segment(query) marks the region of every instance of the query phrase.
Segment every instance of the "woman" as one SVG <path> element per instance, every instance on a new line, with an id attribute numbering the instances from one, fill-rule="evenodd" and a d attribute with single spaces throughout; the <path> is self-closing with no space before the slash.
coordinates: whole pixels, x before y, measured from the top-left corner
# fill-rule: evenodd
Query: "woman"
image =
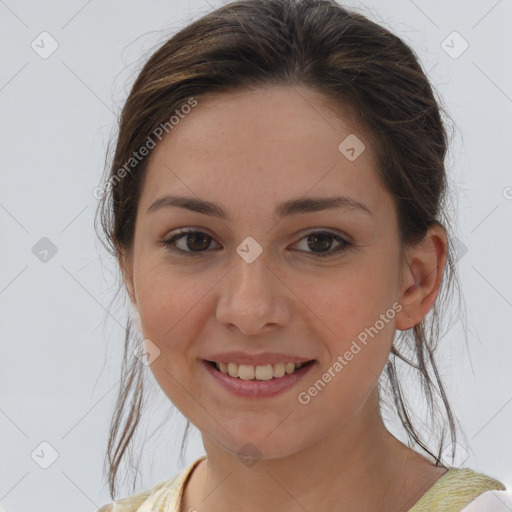
<path id="1" fill-rule="evenodd" d="M 433 410 L 440 399 L 455 448 L 455 424 L 433 357 L 437 329 L 426 329 L 427 320 L 438 326 L 442 285 L 454 279 L 454 258 L 444 206 L 446 135 L 435 94 L 410 48 L 384 28 L 330 0 L 246 0 L 225 5 L 182 29 L 151 56 L 136 80 L 122 112 L 118 142 L 102 202 L 102 224 L 113 255 L 117 258 L 144 342 L 127 339 L 126 354 L 136 353 L 125 373 L 109 444 L 110 490 L 114 498 L 117 469 L 140 417 L 142 371 L 148 365 L 166 396 L 201 433 L 206 454 L 176 476 L 146 491 L 103 506 L 101 511 L 328 510 L 375 511 L 478 510 L 492 502 L 493 510 L 507 510 L 508 492 L 500 481 L 467 468 L 452 468 L 442 464 L 443 438 L 435 454 L 413 424 L 397 372 L 396 356 L 416 369 Z M 409 438 L 425 455 L 399 441 L 386 429 L 381 416 L 384 391 L 390 391 Z M 114 449 L 131 389 L 136 389 L 129 415 Z"/>

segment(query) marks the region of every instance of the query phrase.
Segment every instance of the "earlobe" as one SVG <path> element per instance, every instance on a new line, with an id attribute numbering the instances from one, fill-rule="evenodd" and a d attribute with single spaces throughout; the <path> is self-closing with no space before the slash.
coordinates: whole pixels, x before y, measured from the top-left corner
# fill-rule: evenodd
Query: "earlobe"
<path id="1" fill-rule="evenodd" d="M 434 304 L 439 292 L 447 257 L 447 239 L 445 230 L 442 226 L 435 224 L 429 228 L 427 235 L 419 244 L 407 249 L 406 261 L 404 261 L 399 301 L 403 309 L 396 315 L 396 328 L 402 330 L 406 330 L 418 324 L 428 313 Z"/>

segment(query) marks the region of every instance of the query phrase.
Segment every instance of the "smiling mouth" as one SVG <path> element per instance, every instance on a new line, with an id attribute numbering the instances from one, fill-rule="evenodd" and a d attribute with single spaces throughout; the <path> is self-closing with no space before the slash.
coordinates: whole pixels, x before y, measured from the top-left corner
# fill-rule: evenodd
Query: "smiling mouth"
<path id="1" fill-rule="evenodd" d="M 280 363 L 254 366 L 234 363 L 226 363 L 204 360 L 216 370 L 230 377 L 245 380 L 254 380 L 263 381 L 279 379 L 296 372 L 302 368 L 306 367 L 316 362 L 313 360 L 301 363 Z"/>

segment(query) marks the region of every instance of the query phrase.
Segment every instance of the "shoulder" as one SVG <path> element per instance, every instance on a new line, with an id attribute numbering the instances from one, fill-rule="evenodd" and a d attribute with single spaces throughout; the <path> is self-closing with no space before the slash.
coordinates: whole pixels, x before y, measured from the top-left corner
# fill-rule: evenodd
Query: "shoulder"
<path id="1" fill-rule="evenodd" d="M 104 505 L 96 512 L 137 512 L 144 504 L 145 508 L 149 504 L 156 504 L 159 495 L 161 495 L 163 490 L 169 487 L 176 478 L 176 477 L 169 480 L 161 482 L 152 488 L 139 493 L 128 496 Z M 154 508 L 155 512 L 159 509 Z"/>
<path id="2" fill-rule="evenodd" d="M 202 456 L 186 468 L 172 478 L 161 482 L 150 489 L 115 501 L 102 506 L 97 512 L 164 512 L 174 512 L 178 510 L 179 501 L 187 478 L 193 470 L 206 456 Z"/>
<path id="3" fill-rule="evenodd" d="M 491 500 L 490 503 L 494 503 L 496 499 L 510 493 L 503 483 L 491 477 L 468 468 L 451 468 L 441 476 L 413 507 L 409 512 L 428 512 L 432 511 L 441 512 L 487 512 L 479 504 Z M 506 506 L 502 510 L 495 507 L 488 509 L 493 512 L 510 511 Z"/>

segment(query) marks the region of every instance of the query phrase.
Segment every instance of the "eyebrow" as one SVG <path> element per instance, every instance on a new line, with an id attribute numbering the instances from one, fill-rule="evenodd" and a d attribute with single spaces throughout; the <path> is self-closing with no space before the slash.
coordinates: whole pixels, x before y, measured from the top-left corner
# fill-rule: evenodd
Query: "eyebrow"
<path id="1" fill-rule="evenodd" d="M 373 214 L 367 206 L 360 202 L 352 198 L 343 196 L 335 196 L 333 197 L 312 197 L 292 199 L 280 203 L 276 208 L 275 215 L 279 218 L 298 214 L 338 208 L 359 211 L 367 214 L 373 217 Z M 149 207 L 146 213 L 151 213 L 164 208 L 173 207 L 177 207 L 212 216 L 225 220 L 229 220 L 229 215 L 219 204 L 194 197 L 179 196 L 171 195 L 165 195 L 155 200 Z"/>

